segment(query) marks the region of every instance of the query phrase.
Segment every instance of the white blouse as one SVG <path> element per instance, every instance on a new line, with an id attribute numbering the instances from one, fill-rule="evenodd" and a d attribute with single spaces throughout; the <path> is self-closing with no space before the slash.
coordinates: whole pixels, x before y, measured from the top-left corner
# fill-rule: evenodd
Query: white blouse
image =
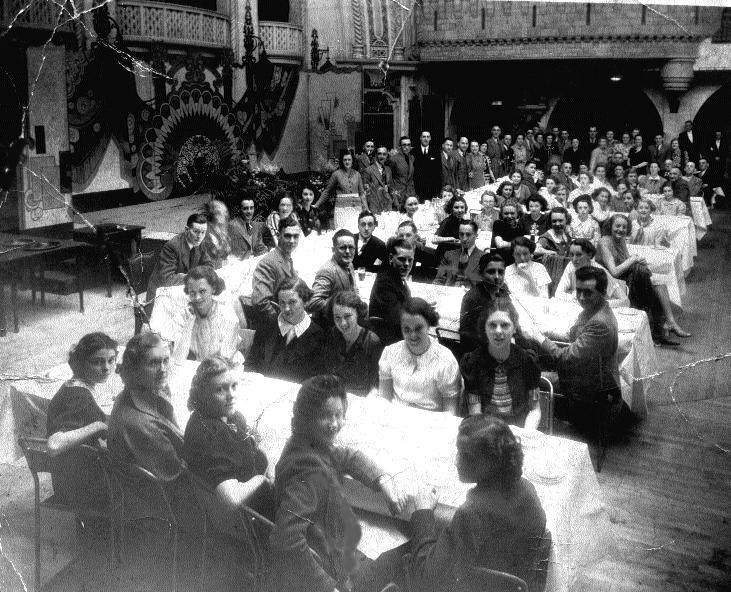
<path id="1" fill-rule="evenodd" d="M 531 296 L 548 298 L 548 286 L 552 280 L 544 265 L 538 262 L 532 261 L 527 264 L 526 269 L 521 269 L 514 263 L 508 266 L 505 271 L 505 282 L 512 294 L 525 294 Z"/>

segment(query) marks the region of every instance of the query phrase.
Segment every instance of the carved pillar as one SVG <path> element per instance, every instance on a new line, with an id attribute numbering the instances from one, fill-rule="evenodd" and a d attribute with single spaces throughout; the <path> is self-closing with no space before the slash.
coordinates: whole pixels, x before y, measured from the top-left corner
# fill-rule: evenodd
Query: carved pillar
<path id="1" fill-rule="evenodd" d="M 362 0 L 351 0 L 351 5 L 353 24 L 353 32 L 352 55 L 353 59 L 363 59 L 365 56 L 364 52 L 363 33 L 363 23 Z"/>

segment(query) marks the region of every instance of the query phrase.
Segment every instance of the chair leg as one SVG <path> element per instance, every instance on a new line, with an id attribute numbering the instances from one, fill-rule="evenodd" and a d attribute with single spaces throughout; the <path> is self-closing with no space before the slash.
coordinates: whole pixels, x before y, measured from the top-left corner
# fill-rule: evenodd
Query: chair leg
<path id="1" fill-rule="evenodd" d="M 40 489 L 39 480 L 37 474 L 33 472 L 34 488 L 34 532 L 35 554 L 35 592 L 40 592 L 41 588 L 41 547 L 40 538 L 41 534 L 40 515 Z"/>

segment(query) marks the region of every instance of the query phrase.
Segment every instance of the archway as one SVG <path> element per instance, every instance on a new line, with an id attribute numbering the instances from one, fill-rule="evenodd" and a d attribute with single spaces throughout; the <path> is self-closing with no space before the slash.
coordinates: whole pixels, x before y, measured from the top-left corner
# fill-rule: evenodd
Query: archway
<path id="1" fill-rule="evenodd" d="M 648 143 L 656 133 L 662 133 L 663 128 L 661 118 L 652 102 L 641 89 L 630 83 L 594 80 L 590 83 L 570 87 L 559 100 L 550 116 L 549 127 L 558 127 L 584 138 L 589 126 L 596 125 L 601 133 L 611 129 L 618 140 L 622 133 L 638 127 Z"/>
<path id="2" fill-rule="evenodd" d="M 719 89 L 704 102 L 693 120 L 694 127 L 694 131 L 697 132 L 703 146 L 707 145 L 714 137 L 714 132 L 720 130 L 728 141 L 731 136 L 731 118 L 729 114 L 728 106 L 731 105 L 731 83 L 728 83 Z"/>

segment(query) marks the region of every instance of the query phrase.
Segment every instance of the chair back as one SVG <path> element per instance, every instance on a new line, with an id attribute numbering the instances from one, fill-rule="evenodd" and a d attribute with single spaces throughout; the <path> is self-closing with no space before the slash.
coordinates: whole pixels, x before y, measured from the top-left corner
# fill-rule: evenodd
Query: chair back
<path id="1" fill-rule="evenodd" d="M 542 375 L 540 378 L 539 387 L 540 400 L 539 403 L 541 407 L 541 421 L 539 427 L 545 431 L 548 435 L 553 435 L 554 394 L 553 383 L 546 377 Z"/>
<path id="2" fill-rule="evenodd" d="M 368 321 L 369 328 L 377 335 L 384 346 L 393 344 L 400 340 L 401 336 L 397 334 L 397 331 L 381 317 L 371 316 Z"/>
<path id="3" fill-rule="evenodd" d="M 129 270 L 129 280 L 132 288 L 136 294 L 140 294 L 146 291 L 150 278 L 155 266 L 158 257 L 157 253 L 151 252 L 146 253 L 139 253 L 130 258 L 127 263 Z"/>
<path id="4" fill-rule="evenodd" d="M 444 346 L 452 352 L 458 362 L 459 362 L 468 348 L 461 341 L 459 332 L 441 327 L 436 327 L 435 331 L 439 343 Z"/>
<path id="5" fill-rule="evenodd" d="M 50 473 L 53 467 L 53 460 L 48 451 L 48 442 L 46 438 L 30 437 L 18 437 L 18 444 L 22 451 L 25 457 L 30 471 L 35 475 L 42 473 Z"/>
<path id="6" fill-rule="evenodd" d="M 511 574 L 481 567 L 473 567 L 468 573 L 466 578 L 468 592 L 528 592 L 528 587 L 526 582 L 520 578 Z"/>

